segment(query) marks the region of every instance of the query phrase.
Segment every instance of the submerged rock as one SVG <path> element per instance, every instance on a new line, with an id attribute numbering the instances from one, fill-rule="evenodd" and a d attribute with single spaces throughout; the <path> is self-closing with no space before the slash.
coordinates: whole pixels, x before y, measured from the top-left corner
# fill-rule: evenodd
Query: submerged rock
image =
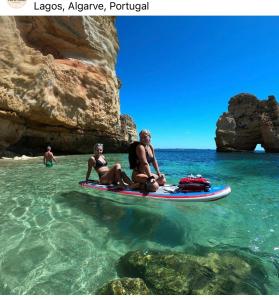
<path id="1" fill-rule="evenodd" d="M 117 279 L 110 282 L 101 288 L 97 291 L 97 294 L 104 295 L 147 295 L 151 294 L 150 290 L 147 287 L 143 280 L 139 278 L 120 278 L 122 279 Z"/>
<path id="2" fill-rule="evenodd" d="M 146 251 L 133 251 L 128 253 L 120 259 L 118 268 L 124 276 L 138 277 L 142 278 L 153 294 L 187 294 L 198 295 L 221 294 L 266 294 L 266 290 L 264 286 L 264 282 L 267 277 L 263 268 L 260 263 L 233 252 L 228 251 L 223 253 L 215 252 L 209 252 L 203 256 L 174 252 Z"/>
<path id="3" fill-rule="evenodd" d="M 215 142 L 216 140 L 217 151 L 254 151 L 258 143 L 264 148 L 266 152 L 279 152 L 279 106 L 274 96 L 269 96 L 267 100 L 259 100 L 254 95 L 243 93 L 230 98 L 228 112 L 223 113 L 223 115 L 219 117 L 217 124 L 216 135 Z"/>

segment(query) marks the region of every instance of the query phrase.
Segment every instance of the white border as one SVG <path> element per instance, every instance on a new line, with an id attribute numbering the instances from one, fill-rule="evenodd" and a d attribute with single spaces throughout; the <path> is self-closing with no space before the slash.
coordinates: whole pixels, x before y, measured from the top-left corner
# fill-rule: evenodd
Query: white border
<path id="1" fill-rule="evenodd" d="M 7 0 L 0 0 L 0 15 L 12 15 L 16 16 L 21 15 L 36 16 L 40 15 L 51 16 L 97 15 L 112 16 L 138 16 L 142 15 L 151 16 L 162 16 L 166 15 L 171 16 L 177 16 L 181 15 L 188 16 L 200 16 L 211 15 L 218 16 L 225 15 L 248 16 L 252 15 L 271 16 L 279 16 L 279 0 L 117 0 L 113 1 L 109 0 L 78 0 L 74 1 L 68 0 L 26 0 L 26 4 L 21 8 L 11 8 Z M 127 4 L 145 4 L 149 1 L 149 10 L 135 11 L 124 8 L 119 10 L 111 9 L 109 7 L 111 2 L 116 2 L 119 6 Z M 81 5 L 84 4 L 103 4 L 106 8 L 106 10 L 98 10 L 94 9 L 81 11 L 73 10 L 68 9 L 70 2 L 76 2 Z M 50 10 L 50 11 L 34 9 L 47 3 L 54 6 L 58 4 L 63 5 L 64 11 L 58 10 Z"/>

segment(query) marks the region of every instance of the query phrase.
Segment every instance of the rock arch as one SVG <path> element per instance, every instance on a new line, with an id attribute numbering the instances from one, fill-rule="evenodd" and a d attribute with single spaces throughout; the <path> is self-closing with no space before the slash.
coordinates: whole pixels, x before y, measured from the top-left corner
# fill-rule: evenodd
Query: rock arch
<path id="1" fill-rule="evenodd" d="M 218 119 L 215 139 L 217 150 L 221 152 L 240 151 L 254 151 L 257 145 L 260 144 L 264 148 L 266 152 L 279 152 L 279 107 L 274 96 L 269 96 L 267 100 L 259 100 L 254 95 L 246 93 L 241 93 L 231 98 L 229 102 L 228 112 L 223 113 Z"/>

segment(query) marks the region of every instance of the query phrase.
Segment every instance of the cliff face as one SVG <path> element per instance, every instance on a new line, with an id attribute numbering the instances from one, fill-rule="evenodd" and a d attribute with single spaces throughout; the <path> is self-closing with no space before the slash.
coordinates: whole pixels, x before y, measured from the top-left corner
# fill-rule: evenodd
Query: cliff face
<path id="1" fill-rule="evenodd" d="M 127 141 L 131 142 L 135 140 L 137 140 L 137 131 L 134 123 L 132 119 L 129 115 L 122 115 L 120 116 L 122 133 Z"/>
<path id="2" fill-rule="evenodd" d="M 135 125 L 131 119 L 130 125 L 132 134 L 127 136 L 125 125 L 120 119 L 119 86 L 120 84 L 115 72 L 115 64 L 119 46 L 113 17 L 0 17 L 0 129 L 0 150 L 9 149 L 19 152 L 28 149 L 28 151 L 41 151 L 48 143 L 57 151 L 67 153 L 87 153 L 92 152 L 93 143 L 104 142 L 106 151 L 121 151 L 126 148 L 130 140 L 136 139 L 136 132 Z"/>
<path id="3" fill-rule="evenodd" d="M 261 144 L 266 152 L 279 152 L 279 107 L 274 97 L 269 95 L 268 100 L 259 100 L 253 95 L 244 93 L 235 96 L 230 99 L 228 112 L 224 113 L 218 120 L 217 125 L 215 142 L 216 140 L 217 151 L 253 151 L 257 144 Z"/>

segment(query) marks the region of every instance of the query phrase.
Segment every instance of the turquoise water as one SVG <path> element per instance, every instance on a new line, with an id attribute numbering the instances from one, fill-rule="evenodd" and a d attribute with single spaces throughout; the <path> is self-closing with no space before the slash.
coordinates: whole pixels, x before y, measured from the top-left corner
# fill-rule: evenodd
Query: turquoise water
<path id="1" fill-rule="evenodd" d="M 200 203 L 170 203 L 113 195 L 108 192 L 100 192 L 79 187 L 78 181 L 85 178 L 88 155 L 67 156 L 59 157 L 59 163 L 52 168 L 44 168 L 41 158 L 27 161 L 0 161 L 0 244 L 0 294 L 94 294 L 104 283 L 117 277 L 115 266 L 119 258 L 130 250 L 143 249 L 152 249 L 182 251 L 188 247 L 197 244 L 208 247 L 220 246 L 224 245 L 250 251 L 262 261 L 268 273 L 270 284 L 266 287 L 269 294 L 279 294 L 279 210 L 279 154 L 239 153 L 233 154 L 219 153 L 209 150 L 157 150 L 157 157 L 161 170 L 165 173 L 169 182 L 174 184 L 188 173 L 201 174 L 210 179 L 213 185 L 228 184 L 232 187 L 232 194 L 218 202 Z M 109 163 L 120 162 L 128 173 L 127 154 L 106 154 Z"/>

